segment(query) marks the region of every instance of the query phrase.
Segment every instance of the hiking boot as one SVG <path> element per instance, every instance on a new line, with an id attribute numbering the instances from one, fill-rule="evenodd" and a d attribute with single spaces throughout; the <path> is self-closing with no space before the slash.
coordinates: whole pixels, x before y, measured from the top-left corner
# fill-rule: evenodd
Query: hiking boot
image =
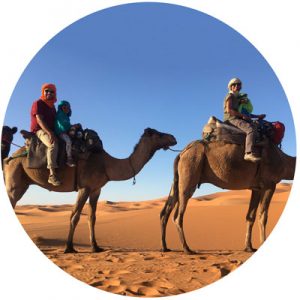
<path id="1" fill-rule="evenodd" d="M 50 175 L 48 179 L 48 183 L 52 184 L 53 186 L 57 186 L 61 185 L 61 183 L 56 176 L 57 175 L 52 175 L 54 174 Z"/>
<path id="2" fill-rule="evenodd" d="M 256 156 L 252 153 L 246 153 L 244 157 L 244 160 L 253 162 L 257 162 L 261 160 L 261 157 Z"/>
<path id="3" fill-rule="evenodd" d="M 68 159 L 66 163 L 66 165 L 68 165 L 70 167 L 75 167 L 76 165 L 72 159 Z"/>

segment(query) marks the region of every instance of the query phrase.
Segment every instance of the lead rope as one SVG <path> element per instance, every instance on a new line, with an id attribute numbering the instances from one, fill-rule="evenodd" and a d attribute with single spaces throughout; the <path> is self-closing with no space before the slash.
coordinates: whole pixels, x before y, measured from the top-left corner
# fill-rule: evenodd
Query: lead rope
<path id="1" fill-rule="evenodd" d="M 172 149 L 169 147 L 167 149 L 174 152 L 182 152 L 182 150 L 178 150 Z"/>
<path id="2" fill-rule="evenodd" d="M 21 146 L 12 142 L 8 141 L 5 137 L 2 136 L 1 141 L 3 141 L 9 144 L 13 145 L 17 147 L 21 148 L 24 146 Z"/>
<path id="3" fill-rule="evenodd" d="M 130 157 L 129 159 L 129 163 L 132 169 L 133 173 L 133 185 L 137 184 L 136 183 L 136 178 L 135 177 L 136 173 L 132 164 L 131 159 Z"/>
<path id="4" fill-rule="evenodd" d="M 136 183 L 136 179 L 135 177 L 136 173 L 133 166 L 130 157 L 129 159 L 129 163 L 132 169 L 133 173 L 133 185 L 137 184 Z M 182 150 L 178 150 L 172 149 L 169 147 L 166 149 L 170 150 L 174 152 L 182 152 Z"/>

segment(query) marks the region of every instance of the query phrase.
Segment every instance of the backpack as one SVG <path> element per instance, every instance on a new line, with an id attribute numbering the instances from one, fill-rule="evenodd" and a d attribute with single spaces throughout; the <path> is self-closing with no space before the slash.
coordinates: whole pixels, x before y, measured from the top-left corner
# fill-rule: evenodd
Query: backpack
<path id="1" fill-rule="evenodd" d="M 274 122 L 272 122 L 273 131 L 272 140 L 276 145 L 280 145 L 282 140 L 284 136 L 285 130 L 285 125 L 282 123 L 278 121 Z"/>

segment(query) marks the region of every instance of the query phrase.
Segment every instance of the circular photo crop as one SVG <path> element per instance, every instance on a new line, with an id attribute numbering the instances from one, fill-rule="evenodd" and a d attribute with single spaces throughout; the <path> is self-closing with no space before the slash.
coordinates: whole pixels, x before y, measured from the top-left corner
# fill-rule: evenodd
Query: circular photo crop
<path id="1" fill-rule="evenodd" d="M 3 173 L 8 197 L 20 222 L 31 239 L 45 256 L 64 271 L 88 285 L 114 294 L 136 297 L 162 297 L 182 294 L 200 289 L 230 274 L 250 258 L 269 236 L 281 215 L 289 196 L 295 172 L 296 138 L 291 110 L 282 86 L 269 64 L 253 45 L 235 30 L 222 22 L 202 12 L 181 6 L 159 3 L 132 3 L 113 7 L 96 12 L 75 22 L 53 37 L 35 56 L 24 71 L 16 85 L 7 108 L 2 131 L 1 150 Z"/>

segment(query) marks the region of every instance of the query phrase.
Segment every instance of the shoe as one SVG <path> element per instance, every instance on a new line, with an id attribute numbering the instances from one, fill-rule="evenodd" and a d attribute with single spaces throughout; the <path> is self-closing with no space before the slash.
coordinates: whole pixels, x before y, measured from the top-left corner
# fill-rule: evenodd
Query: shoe
<path id="1" fill-rule="evenodd" d="M 68 165 L 70 167 L 75 167 L 76 165 L 72 159 L 68 159 L 66 163 L 66 165 Z"/>
<path id="2" fill-rule="evenodd" d="M 57 186 L 61 185 L 61 183 L 56 176 L 57 175 L 50 175 L 48 179 L 48 183 L 52 184 L 53 186 Z"/>
<path id="3" fill-rule="evenodd" d="M 244 160 L 253 162 L 257 162 L 261 160 L 261 157 L 258 157 L 256 156 L 252 153 L 246 153 L 244 157 Z"/>

